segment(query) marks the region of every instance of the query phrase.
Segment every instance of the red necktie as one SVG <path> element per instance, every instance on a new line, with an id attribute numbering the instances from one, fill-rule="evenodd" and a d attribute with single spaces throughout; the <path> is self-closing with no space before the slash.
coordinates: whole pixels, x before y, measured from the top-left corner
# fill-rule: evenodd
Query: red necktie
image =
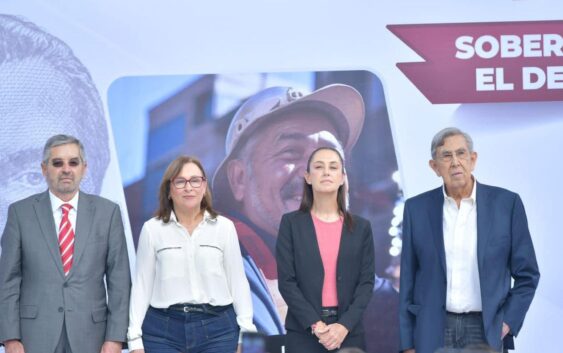
<path id="1" fill-rule="evenodd" d="M 61 222 L 59 228 L 59 247 L 64 270 L 65 276 L 68 275 L 72 265 L 73 260 L 74 244 L 74 232 L 71 224 L 69 218 L 69 212 L 71 208 L 72 210 L 72 205 L 68 204 L 64 204 L 61 206 L 62 212 L 62 217 Z"/>

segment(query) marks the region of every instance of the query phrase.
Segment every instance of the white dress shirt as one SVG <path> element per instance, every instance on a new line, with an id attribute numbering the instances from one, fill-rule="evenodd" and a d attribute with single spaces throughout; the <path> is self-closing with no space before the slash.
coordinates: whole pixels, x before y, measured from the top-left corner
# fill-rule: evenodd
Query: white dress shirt
<path id="1" fill-rule="evenodd" d="M 56 227 L 57 241 L 58 241 L 59 228 L 62 217 L 62 204 L 69 204 L 73 207 L 69 212 L 69 220 L 71 224 L 73 231 L 75 231 L 79 195 L 79 191 L 75 195 L 70 201 L 66 202 L 60 199 L 49 190 L 49 193 L 52 210 L 55 226 Z"/>
<path id="2" fill-rule="evenodd" d="M 145 222 L 140 235 L 136 260 L 136 271 L 131 292 L 128 338 L 129 350 L 142 349 L 142 324 L 149 305 L 156 308 L 167 308 L 174 304 L 184 303 L 222 306 L 233 304 L 237 317 L 237 322 L 242 331 L 257 331 L 252 321 L 253 313 L 250 289 L 245 273 L 237 235 L 233 222 L 221 215 L 214 219 L 206 212 L 203 220 L 190 235 L 185 227 L 178 222 L 173 211 L 169 222 L 165 223 L 155 218 Z"/>
<path id="3" fill-rule="evenodd" d="M 471 197 L 462 199 L 458 208 L 455 200 L 447 195 L 444 188 L 443 223 L 443 229 L 447 275 L 446 310 L 455 313 L 465 313 L 473 311 L 482 311 L 481 295 L 477 254 L 477 226 L 476 181 L 474 181 Z"/>

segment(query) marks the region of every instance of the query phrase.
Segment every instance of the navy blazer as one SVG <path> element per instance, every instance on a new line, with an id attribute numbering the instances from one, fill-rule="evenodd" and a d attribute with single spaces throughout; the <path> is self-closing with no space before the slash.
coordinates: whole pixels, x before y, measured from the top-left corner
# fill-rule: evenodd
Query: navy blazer
<path id="1" fill-rule="evenodd" d="M 511 332 L 505 339 L 504 349 L 513 347 L 512 335 L 516 336 L 521 328 L 524 318 L 533 298 L 540 276 L 523 204 L 518 195 L 507 190 L 477 183 L 476 197 L 477 207 L 477 255 L 481 292 L 483 324 L 487 343 L 497 351 L 501 348 L 502 323 L 506 322 L 510 326 Z M 400 350 L 415 348 L 417 353 L 433 353 L 443 345 L 446 313 L 445 309 L 447 284 L 446 267 L 443 233 L 443 189 L 440 187 L 407 200 L 404 209 L 400 289 Z M 515 282 L 511 288 L 511 276 Z"/>
<path id="2" fill-rule="evenodd" d="M 311 325 L 321 320 L 322 292 L 324 277 L 324 270 L 312 217 L 309 212 L 296 211 L 283 215 L 281 222 L 276 245 L 277 266 L 280 292 L 288 305 L 288 311 L 285 324 L 286 329 L 296 331 L 309 330 Z M 362 319 L 364 311 L 371 297 L 374 286 L 375 267 L 374 262 L 374 247 L 371 226 L 368 220 L 353 215 L 353 227 L 351 231 L 344 224 L 341 239 L 337 262 L 337 286 L 339 322 L 349 330 L 349 335 L 363 333 Z"/>

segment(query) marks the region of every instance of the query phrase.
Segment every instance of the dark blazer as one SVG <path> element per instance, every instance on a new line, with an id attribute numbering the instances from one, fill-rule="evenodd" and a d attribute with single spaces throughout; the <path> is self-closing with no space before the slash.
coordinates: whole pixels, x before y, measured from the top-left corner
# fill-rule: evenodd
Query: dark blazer
<path id="1" fill-rule="evenodd" d="M 512 330 L 505 340 L 504 348 L 513 348 L 512 335 L 516 336 L 521 328 L 527 311 L 534 295 L 540 276 L 524 208 L 520 196 L 507 190 L 477 183 L 476 197 L 477 205 L 477 253 L 482 305 L 482 312 L 485 335 L 489 345 L 497 351 L 501 348 L 501 337 L 502 323 L 506 322 Z M 441 187 L 406 200 L 404 210 L 400 289 L 400 350 L 415 348 L 417 353 L 432 353 L 443 346 L 446 309 L 445 311 L 447 283 L 445 253 L 443 235 L 443 192 Z M 511 288 L 511 276 L 514 280 L 514 284 Z"/>
<path id="2" fill-rule="evenodd" d="M 310 330 L 310 326 L 321 319 L 322 295 L 322 290 L 324 279 L 324 270 L 313 222 L 309 212 L 294 211 L 283 216 L 281 222 L 276 245 L 276 251 L 279 285 L 280 292 L 288 305 L 288 311 L 285 324 L 286 329 L 295 331 Z M 372 295 L 374 284 L 375 267 L 374 262 L 374 249 L 371 226 L 369 222 L 361 217 L 353 216 L 354 225 L 350 232 L 345 224 L 343 227 L 337 263 L 337 289 L 339 308 L 339 322 L 349 330 L 349 335 L 363 333 L 362 320 L 364 311 Z"/>
<path id="3" fill-rule="evenodd" d="M 100 197 L 83 193 L 79 196 L 75 229 L 75 244 L 73 265 L 68 276 L 64 275 L 58 245 L 57 228 L 54 221 L 48 191 L 14 203 L 9 207 L 7 222 L 2 238 L 2 253 L 0 261 L 0 340 L 21 339 L 26 353 L 53 352 L 65 326 L 72 351 L 84 353 L 99 353 L 103 342 L 108 340 L 125 342 L 128 323 L 128 314 L 130 287 L 130 276 L 128 256 L 120 211 L 118 205 Z"/>

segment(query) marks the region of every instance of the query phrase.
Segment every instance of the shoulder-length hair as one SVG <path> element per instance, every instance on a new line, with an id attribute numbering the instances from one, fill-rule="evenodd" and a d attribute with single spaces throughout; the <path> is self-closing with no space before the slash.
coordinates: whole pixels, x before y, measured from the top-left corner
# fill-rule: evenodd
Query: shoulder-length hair
<path id="1" fill-rule="evenodd" d="M 197 158 L 189 156 L 180 156 L 170 163 L 163 175 L 159 190 L 159 207 L 155 213 L 155 217 L 167 224 L 170 220 L 171 213 L 174 209 L 173 200 L 169 197 L 172 180 L 179 175 L 184 165 L 191 163 L 195 164 L 200 170 L 203 176 L 207 181 L 207 177 L 204 169 L 201 163 Z M 201 202 L 200 207 L 202 211 L 207 211 L 210 215 L 212 219 L 216 218 L 218 214 L 212 207 L 212 197 L 209 182 L 207 185 L 205 194 Z"/>
<path id="2" fill-rule="evenodd" d="M 353 219 L 347 207 L 347 183 L 345 180 L 345 183 L 339 186 L 337 193 L 337 203 L 339 212 L 344 219 L 344 223 L 350 231 L 353 227 Z M 302 198 L 299 210 L 303 212 L 310 212 L 314 202 L 314 197 L 312 185 L 308 184 L 304 177 Z M 345 174 L 344 160 L 342 155 L 336 148 L 330 147 L 321 147 L 314 150 L 308 158 L 306 169 L 307 173 L 310 173 L 311 163 L 316 153 L 322 150 L 329 150 L 335 152 L 339 157 L 342 167 L 343 174 Z"/>

